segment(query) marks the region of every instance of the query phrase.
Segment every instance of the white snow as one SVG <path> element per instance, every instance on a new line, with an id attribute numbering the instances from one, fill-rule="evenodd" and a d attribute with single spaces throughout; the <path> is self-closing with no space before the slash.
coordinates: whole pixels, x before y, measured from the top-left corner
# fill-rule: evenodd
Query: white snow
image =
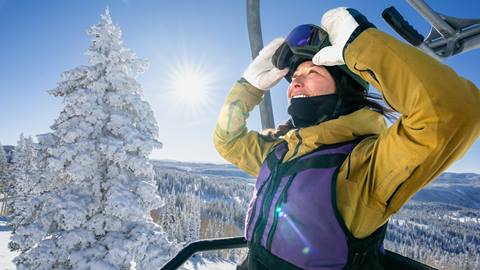
<path id="1" fill-rule="evenodd" d="M 475 223 L 480 224 L 480 218 L 464 217 L 446 216 L 445 217 L 453 220 L 458 221 L 462 223 Z"/>
<path id="2" fill-rule="evenodd" d="M 11 270 L 15 269 L 15 265 L 12 263 L 12 259 L 18 255 L 20 253 L 14 252 L 10 252 L 8 248 L 8 246 L 10 235 L 10 229 L 7 225 L 7 223 L 5 219 L 0 218 L 0 269 L 5 270 Z"/>
<path id="3" fill-rule="evenodd" d="M 14 252 L 10 252 L 7 245 L 9 241 L 10 235 L 10 231 L 6 225 L 6 222 L 0 219 L 0 270 L 14 270 L 15 266 L 12 262 L 13 258 L 20 253 Z M 236 264 L 232 262 L 220 261 L 214 261 L 205 258 L 201 258 L 197 257 L 192 258 L 188 261 L 181 267 L 178 269 L 185 270 L 230 270 L 236 269 Z"/>
<path id="4" fill-rule="evenodd" d="M 242 203 L 242 199 L 238 196 L 235 196 L 234 198 L 237 203 L 241 204 Z"/>
<path id="5" fill-rule="evenodd" d="M 429 228 L 429 225 L 422 224 L 411 221 L 400 219 L 393 219 L 392 217 L 391 222 L 394 224 L 398 224 L 400 226 L 404 226 L 408 225 L 420 228 L 425 230 Z"/>
<path id="6" fill-rule="evenodd" d="M 6 221 L 0 218 L 0 270 L 14 270 L 15 266 L 12 262 L 13 258 L 19 254 L 19 252 L 13 252 L 9 251 L 8 246 L 10 235 L 10 229 L 7 225 Z M 181 267 L 178 269 L 185 270 L 230 270 L 236 269 L 236 263 L 219 260 L 214 261 L 206 258 L 202 258 L 198 256 L 194 256 Z"/>
<path id="7" fill-rule="evenodd" d="M 192 258 L 181 266 L 179 269 L 184 270 L 232 270 L 236 269 L 236 264 L 232 262 L 222 261 L 212 261 L 212 260 L 196 256 Z"/>

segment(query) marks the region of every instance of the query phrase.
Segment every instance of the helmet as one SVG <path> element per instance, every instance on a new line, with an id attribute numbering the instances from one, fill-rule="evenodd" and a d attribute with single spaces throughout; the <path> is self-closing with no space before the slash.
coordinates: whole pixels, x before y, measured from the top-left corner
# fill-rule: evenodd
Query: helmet
<path id="1" fill-rule="evenodd" d="M 285 77 L 287 81 L 291 82 L 291 78 L 298 65 L 306 61 L 310 61 L 316 53 L 325 47 L 331 45 L 328 38 L 328 33 L 320 27 L 312 24 L 303 24 L 305 25 L 300 25 L 294 28 L 287 37 L 284 43 L 277 49 L 272 58 L 272 62 L 274 66 L 280 69 L 289 68 L 289 71 Z M 360 77 L 349 70 L 345 64 L 337 66 L 341 69 L 366 91 L 368 90 L 368 83 Z"/>

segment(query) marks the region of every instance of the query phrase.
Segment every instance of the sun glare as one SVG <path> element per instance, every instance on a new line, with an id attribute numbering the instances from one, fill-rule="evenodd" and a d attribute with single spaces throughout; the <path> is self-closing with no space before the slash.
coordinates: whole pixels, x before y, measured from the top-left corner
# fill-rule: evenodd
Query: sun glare
<path id="1" fill-rule="evenodd" d="M 195 62 L 185 58 L 175 62 L 168 70 L 167 87 L 166 92 L 175 111 L 192 116 L 198 116 L 198 114 L 205 110 L 211 102 L 213 97 L 213 88 L 217 77 L 212 68 L 207 67 L 205 61 Z"/>
<path id="2" fill-rule="evenodd" d="M 208 83 L 209 83 L 205 77 L 205 75 L 198 71 L 188 69 L 180 72 L 179 76 L 173 80 L 175 92 L 177 98 L 182 99 L 187 103 L 191 104 L 198 103 L 202 103 L 208 93 Z"/>

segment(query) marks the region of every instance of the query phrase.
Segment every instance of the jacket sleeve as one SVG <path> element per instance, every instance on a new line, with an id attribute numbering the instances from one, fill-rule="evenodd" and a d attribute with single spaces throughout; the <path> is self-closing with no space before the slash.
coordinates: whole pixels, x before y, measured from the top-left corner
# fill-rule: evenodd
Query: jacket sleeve
<path id="1" fill-rule="evenodd" d="M 264 92 L 254 87 L 244 80 L 240 80 L 234 85 L 226 99 L 219 116 L 214 134 L 214 145 L 221 156 L 241 169 L 251 175 L 256 177 L 264 160 L 268 154 L 273 148 L 277 141 L 273 140 L 254 131 L 248 131 L 246 125 L 246 121 L 250 113 L 253 109 L 261 100 Z"/>
<path id="2" fill-rule="evenodd" d="M 402 115 L 385 133 L 380 135 L 371 148 L 367 157 L 360 157 L 368 161 L 366 166 L 362 166 L 363 171 L 355 173 L 366 183 L 365 192 L 379 204 L 384 206 L 387 217 L 397 211 L 416 192 L 430 182 L 450 165 L 461 157 L 477 139 L 480 133 L 480 96 L 478 88 L 471 82 L 457 75 L 454 70 L 416 49 L 374 28 L 365 31 L 345 49 L 345 62 L 351 70 L 365 79 L 383 94 L 384 99 L 390 106 Z"/>

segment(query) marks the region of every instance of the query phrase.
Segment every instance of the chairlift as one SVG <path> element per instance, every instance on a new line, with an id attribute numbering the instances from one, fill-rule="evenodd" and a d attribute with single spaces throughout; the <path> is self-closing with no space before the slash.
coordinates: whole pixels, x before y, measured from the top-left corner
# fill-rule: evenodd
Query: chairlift
<path id="1" fill-rule="evenodd" d="M 440 61 L 452 56 L 469 51 L 480 48 L 480 19 L 468 19 L 452 17 L 436 12 L 422 0 L 407 0 L 407 2 L 431 24 L 431 29 L 426 39 L 414 29 L 393 6 L 388 8 L 383 11 L 382 16 L 389 25 L 400 35 L 412 45 L 417 47 L 434 58 Z"/>
<path id="2" fill-rule="evenodd" d="M 426 39 L 412 26 L 402 16 L 393 6 L 386 9 L 382 12 L 382 16 L 389 25 L 401 36 L 411 44 L 440 61 L 455 55 L 480 48 L 480 19 L 465 19 L 452 17 L 436 12 L 422 0 L 405 0 L 429 22 L 432 27 Z M 213 250 L 247 248 L 247 240 L 242 236 L 240 237 L 206 239 L 190 243 L 160 269 L 163 270 L 172 270 L 178 268 L 196 252 Z M 247 23 L 251 50 L 253 59 L 257 56 L 263 45 L 260 21 L 259 0 L 247 0 Z M 436 269 L 432 267 L 385 249 L 385 255 L 387 265 L 394 265 L 396 269 Z M 260 106 L 262 129 L 275 128 L 270 95 L 267 90 Z"/>

